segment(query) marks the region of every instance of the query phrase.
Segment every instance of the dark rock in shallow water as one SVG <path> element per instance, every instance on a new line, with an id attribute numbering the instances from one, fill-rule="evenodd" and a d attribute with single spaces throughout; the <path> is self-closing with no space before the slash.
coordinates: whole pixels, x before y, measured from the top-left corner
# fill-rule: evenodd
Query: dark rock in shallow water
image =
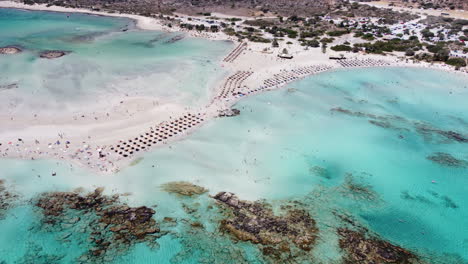
<path id="1" fill-rule="evenodd" d="M 70 53 L 69 51 L 51 50 L 53 51 L 44 51 L 40 53 L 40 57 L 43 58 L 50 59 L 54 59 L 59 58 L 66 55 Z"/>
<path id="2" fill-rule="evenodd" d="M 108 259 L 124 254 L 137 243 L 143 242 L 152 247 L 156 239 L 161 236 L 159 227 L 153 217 L 156 212 L 152 209 L 144 206 L 138 207 L 130 207 L 119 202 L 118 195 L 106 196 L 102 194 L 103 189 L 97 189 L 93 192 L 85 195 L 75 192 L 55 192 L 42 194 L 35 204 L 40 208 L 44 217 L 42 221 L 45 227 L 56 227 L 60 230 L 73 233 L 77 231 L 90 234 L 87 241 L 89 244 L 89 250 L 80 258 L 81 262 L 92 263 L 106 263 Z M 70 235 L 67 239 L 74 239 Z"/>
<path id="3" fill-rule="evenodd" d="M 309 172 L 314 175 L 327 179 L 331 179 L 331 173 L 325 168 L 318 166 L 314 166 L 310 168 L 309 167 Z"/>
<path id="4" fill-rule="evenodd" d="M 232 109 L 228 109 L 219 111 L 218 117 L 230 117 L 240 115 L 240 110 L 233 108 Z"/>
<path id="5" fill-rule="evenodd" d="M 461 143 L 468 143 L 468 136 L 461 134 L 461 133 L 449 130 L 444 130 L 436 128 L 426 123 L 415 123 L 414 125 L 418 133 L 423 136 L 426 141 L 430 141 L 436 136 L 441 137 L 447 141 L 453 141 Z"/>
<path id="6" fill-rule="evenodd" d="M 455 209 L 459 208 L 458 207 L 458 206 L 452 199 L 447 196 L 445 196 L 445 195 L 441 197 L 442 200 L 445 207 Z"/>
<path id="7" fill-rule="evenodd" d="M 374 125 L 380 127 L 387 129 L 391 129 L 401 131 L 410 131 L 406 128 L 398 127 L 393 124 L 387 120 L 381 121 L 373 120 L 369 120 L 369 123 Z"/>
<path id="8" fill-rule="evenodd" d="M 183 34 L 175 36 L 164 42 L 164 44 L 171 44 L 181 40 L 185 38 L 186 37 Z"/>
<path id="9" fill-rule="evenodd" d="M 6 46 L 4 47 L 0 47 L 0 54 L 14 54 L 21 53 L 22 51 L 22 49 L 18 47 L 14 46 Z"/>
<path id="10" fill-rule="evenodd" d="M 243 241 L 248 241 L 259 245 L 264 255 L 277 261 L 284 261 L 294 255 L 306 254 L 312 249 L 316 242 L 318 230 L 315 220 L 304 210 L 300 209 L 291 208 L 286 211 L 284 215 L 275 215 L 269 204 L 260 202 L 253 202 L 243 201 L 237 198 L 234 194 L 226 192 L 221 192 L 213 197 L 226 211 L 227 218 L 223 219 L 220 223 L 220 228 L 222 232 L 229 233 L 233 238 Z"/>
<path id="11" fill-rule="evenodd" d="M 19 196 L 16 194 L 8 190 L 5 184 L 4 180 L 0 180 L 0 220 L 4 218 L 7 211 L 7 210 L 12 208 L 13 207 L 13 203 L 17 200 Z"/>
<path id="12" fill-rule="evenodd" d="M 207 192 L 208 190 L 202 187 L 195 185 L 191 183 L 182 181 L 177 181 L 179 182 L 172 182 L 166 183 L 162 185 L 162 189 L 167 192 L 172 193 L 173 193 L 184 196 L 188 196 L 199 195 Z"/>
<path id="13" fill-rule="evenodd" d="M 436 152 L 436 153 L 426 157 L 427 159 L 444 166 L 461 168 L 468 167 L 468 161 L 458 159 L 447 153 L 440 152 Z"/>
<path id="14" fill-rule="evenodd" d="M 14 89 L 18 88 L 18 84 L 16 83 L 11 83 L 13 84 L 1 85 L 0 86 L 0 91 L 3 90 L 7 90 Z"/>
<path id="15" fill-rule="evenodd" d="M 344 228 L 338 228 L 337 232 L 340 237 L 339 242 L 340 248 L 344 250 L 346 254 L 344 263 L 354 264 L 355 263 L 374 263 L 385 264 L 389 263 L 410 264 L 420 263 L 418 257 L 414 254 L 407 250 L 383 240 L 381 240 L 375 237 L 369 236 L 363 231 L 355 231 Z"/>
<path id="16" fill-rule="evenodd" d="M 22 257 L 17 261 L 14 263 L 23 264 L 56 264 L 63 263 L 63 259 L 66 255 L 54 255 L 47 251 L 49 250 L 44 250 L 43 247 L 32 242 L 28 242 L 27 244 L 26 251 Z"/>
<path id="17" fill-rule="evenodd" d="M 373 201 L 378 199 L 379 195 L 373 190 L 372 186 L 364 182 L 357 177 L 353 176 L 354 175 L 350 173 L 346 173 L 345 180 L 342 186 L 342 191 L 345 196 L 355 199 L 360 200 L 364 200 Z"/>

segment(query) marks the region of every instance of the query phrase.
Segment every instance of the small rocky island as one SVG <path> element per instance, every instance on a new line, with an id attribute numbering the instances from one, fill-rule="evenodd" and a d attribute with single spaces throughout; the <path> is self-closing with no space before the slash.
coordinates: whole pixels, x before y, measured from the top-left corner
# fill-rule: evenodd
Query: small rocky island
<path id="1" fill-rule="evenodd" d="M 227 109 L 218 111 L 218 117 L 231 117 L 235 116 L 240 115 L 240 110 L 233 108 L 229 109 Z"/>
<path id="2" fill-rule="evenodd" d="M 40 58 L 53 59 L 59 58 L 66 55 L 70 53 L 69 51 L 52 50 L 50 51 L 44 51 L 40 53 Z"/>
<path id="3" fill-rule="evenodd" d="M 22 49 L 18 47 L 14 46 L 6 46 L 4 47 L 0 47 L 0 54 L 14 54 L 21 53 L 22 51 Z"/>

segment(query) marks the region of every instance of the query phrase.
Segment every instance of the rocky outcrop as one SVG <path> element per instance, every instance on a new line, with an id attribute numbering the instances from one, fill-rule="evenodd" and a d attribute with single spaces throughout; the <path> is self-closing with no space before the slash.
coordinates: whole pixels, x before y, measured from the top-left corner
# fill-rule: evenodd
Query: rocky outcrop
<path id="1" fill-rule="evenodd" d="M 344 182 L 341 187 L 343 195 L 350 198 L 357 200 L 361 200 L 374 201 L 378 199 L 379 195 L 373 190 L 372 186 L 366 183 L 361 179 L 357 177 L 350 173 L 346 173 Z"/>
<path id="2" fill-rule="evenodd" d="M 225 209 L 227 218 L 220 221 L 220 230 L 231 235 L 233 239 L 250 242 L 258 245 L 265 256 L 276 261 L 283 261 L 293 256 L 298 256 L 306 254 L 312 249 L 316 242 L 318 230 L 315 220 L 305 211 L 301 209 L 290 208 L 284 212 L 284 215 L 275 215 L 269 204 L 260 202 L 253 202 L 243 201 L 233 194 L 228 192 L 220 192 L 212 198 L 217 200 L 219 205 Z"/>
<path id="3" fill-rule="evenodd" d="M 14 46 L 6 46 L 4 47 L 0 47 L 0 54 L 14 54 L 21 53 L 22 51 L 22 49 L 18 47 Z"/>
<path id="4" fill-rule="evenodd" d="M 458 132 L 450 130 L 445 130 L 434 127 L 432 125 L 425 123 L 420 123 L 418 122 L 414 124 L 417 132 L 422 136 L 423 136 L 426 141 L 430 141 L 437 138 L 438 137 L 448 143 L 454 142 L 463 143 L 468 143 L 468 136 Z"/>
<path id="5" fill-rule="evenodd" d="M 232 109 L 228 109 L 219 111 L 218 117 L 230 117 L 240 115 L 240 110 L 233 108 Z"/>
<path id="6" fill-rule="evenodd" d="M 65 232 L 60 237 L 61 240 L 66 241 L 70 240 L 77 227 L 83 233 L 88 233 L 89 250 L 78 259 L 79 263 L 106 263 L 112 260 L 116 256 L 126 253 L 133 246 L 137 243 L 143 242 L 147 244 L 151 247 L 157 246 L 156 239 L 161 236 L 159 226 L 153 218 L 155 210 L 144 206 L 138 207 L 131 207 L 120 203 L 117 195 L 111 196 L 106 196 L 102 194 L 102 189 L 96 189 L 94 192 L 84 195 L 72 192 L 63 192 L 45 193 L 36 201 L 36 206 L 42 209 L 43 219 L 43 224 L 46 226 L 56 227 Z"/>
<path id="7" fill-rule="evenodd" d="M 53 59 L 59 58 L 66 55 L 70 53 L 69 51 L 52 50 L 50 51 L 44 51 L 39 54 L 40 58 Z"/>
<path id="8" fill-rule="evenodd" d="M 172 193 L 173 193 L 184 196 L 188 196 L 199 195 L 207 192 L 208 190 L 200 186 L 195 185 L 191 183 L 182 181 L 178 181 L 176 182 L 172 182 L 166 183 L 162 185 L 162 189 L 167 192 Z"/>
<path id="9" fill-rule="evenodd" d="M 0 180 L 0 220 L 4 218 L 5 216 L 5 212 L 12 207 L 14 202 L 18 199 L 18 195 L 8 190 L 6 186 L 5 185 L 5 181 L 1 179 Z"/>
<path id="10" fill-rule="evenodd" d="M 459 168 L 463 168 L 468 167 L 468 161 L 464 160 L 458 159 L 447 153 L 439 152 L 437 152 L 425 157 L 429 160 L 443 166 Z"/>
<path id="11" fill-rule="evenodd" d="M 0 85 L 0 91 L 5 90 L 9 90 L 18 88 L 18 84 L 16 83 L 11 83 L 13 84 Z"/>

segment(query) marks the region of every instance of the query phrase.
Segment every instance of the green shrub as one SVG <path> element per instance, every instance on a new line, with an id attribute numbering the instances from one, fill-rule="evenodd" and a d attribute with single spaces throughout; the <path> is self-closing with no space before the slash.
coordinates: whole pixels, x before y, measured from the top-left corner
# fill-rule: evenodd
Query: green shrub
<path id="1" fill-rule="evenodd" d="M 462 58 L 452 57 L 453 58 L 449 58 L 445 63 L 449 65 L 451 65 L 457 67 L 464 67 L 468 64 L 466 64 L 466 60 Z"/>
<path id="2" fill-rule="evenodd" d="M 351 51 L 352 49 L 353 48 L 347 45 L 335 45 L 337 46 L 332 46 L 331 49 L 335 51 Z"/>
<path id="3" fill-rule="evenodd" d="M 336 30 L 334 31 L 328 31 L 326 34 L 330 36 L 340 36 L 350 33 L 348 30 Z"/>

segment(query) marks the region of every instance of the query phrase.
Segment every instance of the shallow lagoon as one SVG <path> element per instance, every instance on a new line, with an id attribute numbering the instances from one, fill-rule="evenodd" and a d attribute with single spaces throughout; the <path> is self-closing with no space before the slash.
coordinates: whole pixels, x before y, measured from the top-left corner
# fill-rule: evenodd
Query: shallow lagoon
<path id="1" fill-rule="evenodd" d="M 82 106 L 85 102 L 89 111 L 98 108 L 109 111 L 111 105 L 132 97 L 142 97 L 151 98 L 158 103 L 171 103 L 191 107 L 202 107 L 211 99 L 213 86 L 227 73 L 218 66 L 218 61 L 228 52 L 233 43 L 190 38 L 186 38 L 175 42 L 170 40 L 179 34 L 154 31 L 145 31 L 136 29 L 133 20 L 71 13 L 38 12 L 0 8 L 0 47 L 14 45 L 23 48 L 23 53 L 12 55 L 4 55 L 0 57 L 0 88 L 16 83 L 17 89 L 1 89 L 0 110 L 5 113 L 36 113 L 83 112 Z M 39 58 L 40 53 L 46 50 L 59 50 L 70 51 L 68 55 L 52 60 Z"/>
<path id="2" fill-rule="evenodd" d="M 468 95 L 467 77 L 432 70 L 411 68 L 378 68 L 328 72 L 294 83 L 283 89 L 246 98 L 234 107 L 241 110 L 241 116 L 213 120 L 189 137 L 168 147 L 157 149 L 145 155 L 143 160 L 115 175 L 95 175 L 69 165 L 52 161 L 0 161 L 2 168 L 0 174 L 11 190 L 17 192 L 26 201 L 45 191 L 69 191 L 79 186 L 90 190 L 104 185 L 106 193 L 133 193 L 123 199 L 131 205 L 157 205 L 155 217 L 159 223 L 167 216 L 183 219 L 197 218 L 206 227 L 195 230 L 183 222 L 170 229 L 172 233 L 158 239 L 159 249 L 151 249 L 139 243 L 123 256 L 113 260 L 117 263 L 169 263 L 217 263 L 263 263 L 260 250 L 248 242 L 233 243 L 228 236 L 217 232 L 217 212 L 207 209 L 214 201 L 205 194 L 197 198 L 178 197 L 161 191 L 160 184 L 172 181 L 184 180 L 208 188 L 211 195 L 221 191 L 232 191 L 242 199 L 251 200 L 264 199 L 273 204 L 294 200 L 303 202 L 320 227 L 319 241 L 312 253 L 318 263 L 340 263 L 342 253 L 337 247 L 337 240 L 334 228 L 340 225 L 333 216 L 334 211 L 349 214 L 382 237 L 422 255 L 431 263 L 466 263 L 468 259 L 467 224 L 468 211 L 465 196 L 468 184 L 468 169 L 463 162 L 468 160 L 468 143 L 462 140 L 468 136 L 468 106 L 464 103 Z M 0 253 L 7 263 L 18 261 L 32 246 L 16 247 L 10 240 L 31 241 L 43 247 L 39 254 L 68 255 L 58 261 L 66 264 L 81 253 L 88 244 L 58 243 L 55 239 L 60 232 L 47 233 L 36 231 L 39 217 L 37 208 L 31 212 L 31 204 L 27 202 L 6 212 L 6 219 L 0 222 L 0 232 L 9 236 L 2 236 Z M 427 158 L 436 153 L 445 153 L 456 159 L 460 163 L 436 162 Z M 185 206 L 196 208 L 196 214 L 188 215 Z M 52 171 L 58 172 L 56 177 L 51 176 Z"/>

